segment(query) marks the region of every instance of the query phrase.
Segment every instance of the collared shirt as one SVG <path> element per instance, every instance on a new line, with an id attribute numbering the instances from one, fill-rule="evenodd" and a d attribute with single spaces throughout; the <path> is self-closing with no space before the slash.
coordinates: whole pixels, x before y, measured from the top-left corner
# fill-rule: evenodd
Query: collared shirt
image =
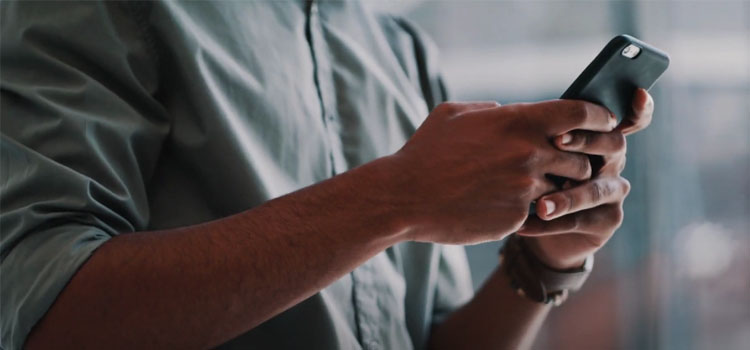
<path id="1" fill-rule="evenodd" d="M 244 1 L 127 2 L 95 1 L 42 3 L 2 1 L 1 131 L 2 137 L 0 172 L 2 182 L 0 268 L 1 346 L 17 350 L 75 272 L 101 244 L 116 235 L 190 225 L 232 215 L 398 150 L 423 120 L 441 92 L 432 73 L 434 60 L 431 47 L 412 26 L 397 18 L 371 15 L 356 2 Z M 387 249 L 312 297 L 225 344 L 221 348 L 286 349 L 405 349 L 425 347 L 431 326 L 472 296 L 466 259 L 462 247 L 406 242 Z"/>

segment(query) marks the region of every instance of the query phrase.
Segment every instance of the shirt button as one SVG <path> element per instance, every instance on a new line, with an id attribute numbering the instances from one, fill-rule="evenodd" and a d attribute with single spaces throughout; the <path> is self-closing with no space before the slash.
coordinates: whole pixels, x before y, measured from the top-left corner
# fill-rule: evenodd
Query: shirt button
<path id="1" fill-rule="evenodd" d="M 326 115 L 326 119 L 330 121 L 331 121 L 335 120 L 335 116 L 333 114 L 329 113 L 327 114 Z"/>

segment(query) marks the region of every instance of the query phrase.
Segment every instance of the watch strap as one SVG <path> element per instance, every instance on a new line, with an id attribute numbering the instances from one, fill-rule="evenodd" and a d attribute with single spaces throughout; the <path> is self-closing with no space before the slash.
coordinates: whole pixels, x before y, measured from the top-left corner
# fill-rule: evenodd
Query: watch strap
<path id="1" fill-rule="evenodd" d="M 570 292 L 578 290 L 586 280 L 593 267 L 593 256 L 589 256 L 580 268 L 561 270 L 552 268 L 541 262 L 525 243 L 522 237 L 512 234 L 501 250 L 502 268 L 511 279 L 512 287 L 525 296 L 537 302 L 560 304 Z"/>

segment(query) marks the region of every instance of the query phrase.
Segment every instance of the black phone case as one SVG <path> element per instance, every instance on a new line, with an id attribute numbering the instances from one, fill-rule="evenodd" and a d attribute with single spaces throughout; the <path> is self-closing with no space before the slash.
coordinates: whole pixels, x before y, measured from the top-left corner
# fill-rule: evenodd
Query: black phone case
<path id="1" fill-rule="evenodd" d="M 632 98 L 637 88 L 649 89 L 666 70 L 670 60 L 666 53 L 654 47 L 631 36 L 622 34 L 617 36 L 610 41 L 564 93 L 561 99 L 577 99 L 584 100 L 606 106 L 620 120 L 630 114 L 632 110 Z M 622 50 L 630 44 L 638 46 L 641 50 L 639 54 L 633 58 L 626 57 L 621 54 Z"/>

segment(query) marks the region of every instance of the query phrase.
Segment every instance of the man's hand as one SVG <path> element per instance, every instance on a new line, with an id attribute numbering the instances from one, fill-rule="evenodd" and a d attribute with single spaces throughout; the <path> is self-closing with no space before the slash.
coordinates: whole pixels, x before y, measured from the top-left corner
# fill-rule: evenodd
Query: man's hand
<path id="1" fill-rule="evenodd" d="M 587 155 L 558 149 L 550 142 L 551 138 L 578 130 L 609 134 L 616 126 L 616 119 L 604 108 L 584 101 L 557 100 L 531 104 L 519 104 L 500 107 L 495 103 L 446 103 L 437 107 L 402 149 L 392 156 L 395 187 L 389 189 L 399 194 L 394 204 L 410 225 L 407 239 L 442 243 L 469 244 L 500 239 L 518 229 L 527 218 L 530 202 L 555 190 L 554 184 L 546 178 L 549 174 L 582 181 L 590 179 L 592 170 Z"/>
<path id="2" fill-rule="evenodd" d="M 631 134 L 647 127 L 651 120 L 653 112 L 653 99 L 645 90 L 639 89 L 635 95 L 633 105 L 634 114 L 627 118 L 612 132 L 601 133 L 577 130 L 555 137 L 554 144 L 561 150 L 592 155 L 602 156 L 605 164 L 590 180 L 568 189 L 543 196 L 537 202 L 537 216 L 530 216 L 518 233 L 527 237 L 527 242 L 542 261 L 555 268 L 563 269 L 581 266 L 585 258 L 603 246 L 621 224 L 623 219 L 623 202 L 630 189 L 630 183 L 620 175 L 625 165 L 626 142 L 624 135 Z"/>

